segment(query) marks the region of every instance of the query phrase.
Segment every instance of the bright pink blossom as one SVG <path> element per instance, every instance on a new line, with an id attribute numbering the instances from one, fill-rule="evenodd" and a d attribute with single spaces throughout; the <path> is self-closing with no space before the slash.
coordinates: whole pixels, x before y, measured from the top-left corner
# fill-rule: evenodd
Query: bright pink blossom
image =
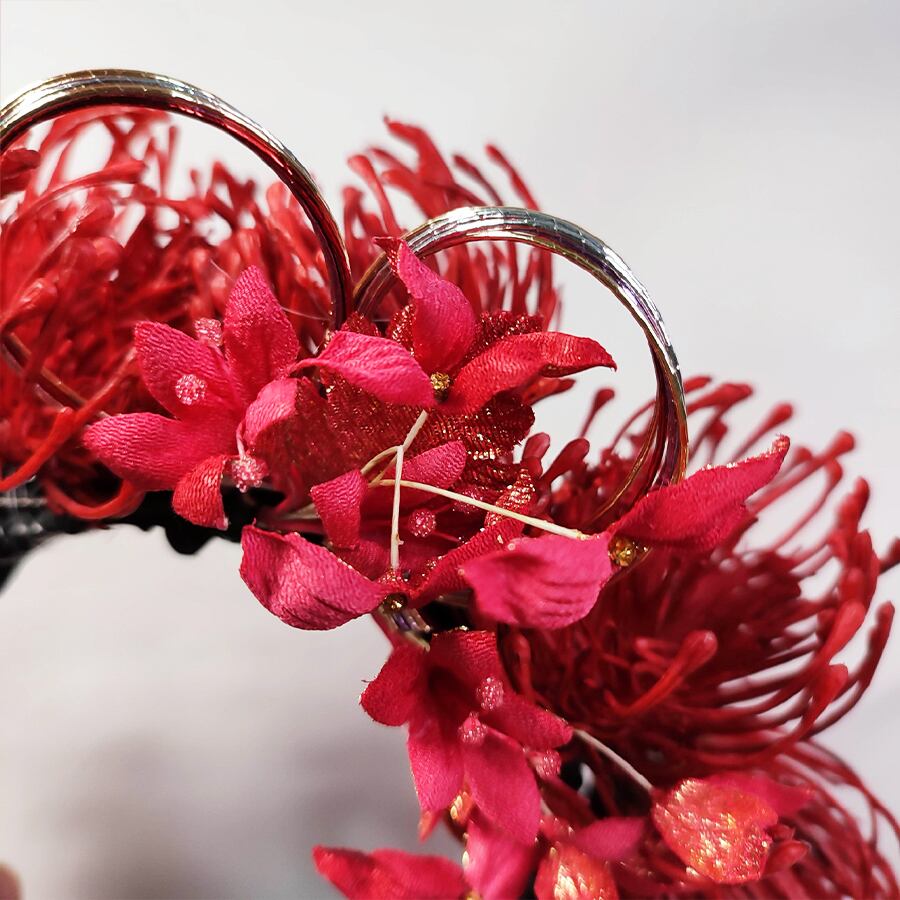
<path id="1" fill-rule="evenodd" d="M 446 809 L 465 786 L 484 818 L 522 843 L 529 844 L 537 833 L 540 817 L 540 800 L 535 778 L 526 758 L 525 749 L 548 750 L 566 743 L 572 735 L 569 726 L 559 718 L 520 697 L 510 686 L 497 653 L 495 636 L 491 633 L 450 631 L 434 636 L 428 651 L 412 645 L 397 645 L 376 679 L 365 690 L 360 701 L 371 717 L 383 724 L 395 726 L 409 723 L 408 750 L 419 801 L 424 812 Z"/>
<path id="2" fill-rule="evenodd" d="M 135 344 L 143 380 L 153 397 L 173 418 L 150 412 L 106 417 L 86 430 L 84 440 L 89 449 L 116 474 L 144 490 L 174 490 L 173 506 L 179 514 L 198 524 L 222 528 L 226 525 L 219 482 L 237 465 L 237 483 L 244 488 L 251 486 L 266 472 L 261 462 L 251 455 L 260 432 L 293 414 L 296 382 L 284 377 L 293 365 L 299 349 L 296 335 L 258 269 L 250 268 L 235 283 L 226 308 L 223 326 L 223 349 L 159 323 L 144 322 L 135 327 Z M 247 482 L 240 475 L 253 469 L 258 477 Z M 256 464 L 247 466 L 248 456 Z"/>

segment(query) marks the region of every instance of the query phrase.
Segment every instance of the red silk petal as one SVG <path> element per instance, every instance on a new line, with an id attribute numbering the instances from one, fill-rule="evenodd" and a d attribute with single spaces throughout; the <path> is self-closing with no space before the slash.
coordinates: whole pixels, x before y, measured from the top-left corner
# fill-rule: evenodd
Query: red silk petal
<path id="1" fill-rule="evenodd" d="M 511 838 L 503 831 L 489 824 L 476 809 L 470 818 L 466 834 L 465 876 L 468 882 L 483 900 L 505 900 L 523 895 L 536 860 L 537 848 L 532 844 L 523 844 Z"/>
<path id="2" fill-rule="evenodd" d="M 449 413 L 462 414 L 475 412 L 499 392 L 520 387 L 537 375 L 554 377 L 574 373 L 595 366 L 614 366 L 613 359 L 595 340 L 558 333 L 536 332 L 506 337 L 492 345 L 465 365 L 454 378 L 448 398 L 442 408 Z"/>
<path id="3" fill-rule="evenodd" d="M 624 535 L 636 541 L 654 546 L 664 546 L 694 552 L 705 552 L 724 540 L 744 518 L 746 512 L 745 501 L 753 494 L 771 481 L 779 471 L 789 446 L 787 437 L 779 437 L 769 451 L 738 463 L 700 470 L 682 482 L 647 494 L 611 528 L 610 532 Z"/>
<path id="4" fill-rule="evenodd" d="M 552 846 L 539 866 L 534 888 L 538 900 L 618 900 L 619 895 L 609 864 L 594 859 L 572 845 L 564 843 Z"/>
<path id="5" fill-rule="evenodd" d="M 757 796 L 728 786 L 718 785 L 699 779 L 685 779 L 669 791 L 656 797 L 651 810 L 652 820 L 665 841 L 686 865 L 718 883 L 736 884 L 760 879 L 764 874 L 766 863 L 773 841 L 766 830 L 777 823 L 778 817 L 774 809 Z"/>
<path id="6" fill-rule="evenodd" d="M 342 848 L 329 848 L 318 846 L 313 849 L 313 858 L 318 871 L 350 900 L 458 900 L 466 893 L 467 887 L 460 867 L 449 860 L 435 856 L 417 856 L 400 851 L 385 849 L 377 850 L 370 854 Z"/>
<path id="7" fill-rule="evenodd" d="M 134 338 L 140 370 L 145 384 L 155 399 L 172 414 L 187 421 L 205 420 L 211 415 L 225 415 L 233 419 L 235 426 L 243 410 L 243 402 L 236 396 L 235 388 L 222 355 L 217 349 L 200 342 L 169 326 L 155 322 L 141 322 L 134 327 Z M 185 403 L 179 397 L 178 381 L 185 376 L 192 376 L 202 382 L 202 396 L 190 403 Z"/>
<path id="8" fill-rule="evenodd" d="M 394 649 L 377 676 L 366 688 L 360 696 L 360 703 L 368 715 L 377 722 L 390 726 L 399 726 L 409 721 L 418 703 L 422 702 L 420 682 L 425 670 L 425 652 L 422 648 L 408 644 L 398 644 Z"/>
<path id="9" fill-rule="evenodd" d="M 463 566 L 463 577 L 474 588 L 477 611 L 493 620 L 528 627 L 559 628 L 581 619 L 595 604 L 600 589 L 612 573 L 612 565 L 607 551 L 608 539 L 605 533 L 581 540 L 555 535 L 537 538 L 518 538 L 503 549 L 474 559 Z"/>
<path id="10" fill-rule="evenodd" d="M 343 475 L 324 483 L 314 486 L 310 493 L 329 540 L 338 548 L 351 548 L 358 544 L 360 536 L 362 502 L 368 492 L 368 483 L 359 470 L 352 470 Z"/>
<path id="11" fill-rule="evenodd" d="M 489 729 L 483 743 L 477 746 L 463 745 L 462 751 L 466 777 L 473 800 L 485 817 L 523 844 L 531 845 L 537 834 L 540 818 L 540 797 L 533 772 L 526 761 L 521 747 L 510 739 Z"/>
<path id="12" fill-rule="evenodd" d="M 451 804 L 461 789 L 463 782 L 463 761 L 455 734 L 447 734 L 436 717 L 436 711 L 432 711 L 410 723 L 407 747 L 411 769 L 420 806 L 423 812 L 444 810 Z"/>
<path id="13" fill-rule="evenodd" d="M 152 413 L 135 413 L 107 417 L 86 428 L 83 439 L 86 446 L 99 460 L 118 476 L 131 482 L 141 490 L 172 490 L 183 476 L 207 457 L 235 449 L 232 433 L 230 444 L 225 430 L 220 428 L 217 432 L 198 432 L 183 422 Z"/>
<path id="14" fill-rule="evenodd" d="M 504 519 L 502 522 L 483 528 L 467 541 L 437 559 L 424 581 L 413 593 L 416 603 L 421 604 L 442 594 L 464 589 L 468 586 L 462 575 L 462 566 L 467 562 L 506 544 L 509 540 L 521 532 L 522 524 L 510 519 Z"/>
<path id="15" fill-rule="evenodd" d="M 635 855 L 639 850 L 648 822 L 645 817 L 609 817 L 598 821 L 575 832 L 571 839 L 573 845 L 595 858 L 609 862 L 622 861 Z"/>
<path id="16" fill-rule="evenodd" d="M 244 553 L 240 570 L 242 578 L 260 602 L 274 614 L 293 627 L 315 630 L 331 629 L 372 610 L 384 599 L 385 589 L 364 577 L 323 547 L 311 543 L 296 534 L 281 535 L 251 527 L 244 528 L 242 539 Z"/>
<path id="17" fill-rule="evenodd" d="M 412 326 L 413 345 L 416 358 L 427 372 L 449 372 L 459 364 L 474 341 L 477 329 L 477 321 L 471 305 L 459 288 L 433 271 L 416 256 L 405 243 L 397 239 L 387 239 L 378 243 L 386 250 L 393 270 L 403 283 L 412 298 L 413 311 Z"/>
<path id="18" fill-rule="evenodd" d="M 297 379 L 281 378 L 265 384 L 256 398 L 246 409 L 242 425 L 242 433 L 245 444 L 251 449 L 255 446 L 261 435 L 268 428 L 280 425 L 295 414 L 298 384 Z"/>
<path id="19" fill-rule="evenodd" d="M 302 361 L 301 366 L 315 366 L 337 374 L 351 383 L 387 403 L 429 408 L 435 405 L 434 389 L 428 376 L 410 353 L 400 344 L 390 339 L 355 333 L 350 331 L 338 331 L 332 338 L 328 345 L 318 357 Z"/>
<path id="20" fill-rule="evenodd" d="M 201 526 L 225 529 L 228 523 L 224 510 L 221 489 L 221 484 L 226 466 L 231 457 L 227 455 L 210 456 L 197 465 L 178 482 L 172 498 L 172 507 L 176 513 L 189 521 Z"/>
<path id="21" fill-rule="evenodd" d="M 299 352 L 299 343 L 293 327 L 272 292 L 262 271 L 254 265 L 243 272 L 235 282 L 227 302 L 223 325 L 223 339 L 226 356 L 244 388 L 246 401 L 251 401 L 265 384 L 282 376 L 294 364 Z"/>

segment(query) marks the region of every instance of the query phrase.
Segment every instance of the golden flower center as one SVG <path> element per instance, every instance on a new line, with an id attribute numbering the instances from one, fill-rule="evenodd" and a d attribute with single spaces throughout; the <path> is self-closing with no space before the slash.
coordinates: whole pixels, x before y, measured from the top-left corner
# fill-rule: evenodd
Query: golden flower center
<path id="1" fill-rule="evenodd" d="M 436 395 L 441 399 L 444 399 L 451 385 L 451 378 L 449 374 L 441 372 L 435 372 L 430 375 L 430 380 Z"/>

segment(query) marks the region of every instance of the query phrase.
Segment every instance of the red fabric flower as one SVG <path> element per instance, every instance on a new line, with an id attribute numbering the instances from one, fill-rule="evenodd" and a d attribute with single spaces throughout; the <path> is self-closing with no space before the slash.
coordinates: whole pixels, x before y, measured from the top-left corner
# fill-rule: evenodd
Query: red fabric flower
<path id="1" fill-rule="evenodd" d="M 295 362 L 299 347 L 295 333 L 259 270 L 250 268 L 236 281 L 226 308 L 222 332 L 223 349 L 159 323 L 142 322 L 135 328 L 135 342 L 142 375 L 149 392 L 174 418 L 147 412 L 108 417 L 87 428 L 83 439 L 90 450 L 115 473 L 143 490 L 174 490 L 173 505 L 177 513 L 198 524 L 222 528 L 226 525 L 219 482 L 233 465 L 236 482 L 245 489 L 260 482 L 266 468 L 252 454 L 260 432 L 293 414 L 296 382 L 283 377 Z"/>
<path id="2" fill-rule="evenodd" d="M 486 820 L 522 843 L 530 844 L 536 836 L 540 817 L 539 793 L 523 748 L 551 749 L 567 742 L 572 734 L 565 722 L 522 698 L 512 690 L 498 657 L 494 634 L 452 631 L 434 636 L 428 651 L 407 644 L 397 646 L 375 680 L 362 692 L 361 703 L 370 716 L 380 723 L 395 726 L 409 723 L 408 751 L 420 804 L 424 812 L 446 809 L 465 786 Z"/>
<path id="3" fill-rule="evenodd" d="M 442 412 L 460 416 L 476 412 L 498 393 L 521 387 L 538 376 L 560 377 L 596 366 L 614 367 L 614 361 L 595 340 L 565 334 L 539 331 L 505 336 L 483 348 L 476 342 L 480 329 L 472 306 L 457 286 L 442 278 L 416 257 L 404 242 L 394 239 L 386 239 L 380 243 L 386 248 L 393 269 L 409 292 L 411 299 L 410 335 L 413 352 L 440 394 Z"/>

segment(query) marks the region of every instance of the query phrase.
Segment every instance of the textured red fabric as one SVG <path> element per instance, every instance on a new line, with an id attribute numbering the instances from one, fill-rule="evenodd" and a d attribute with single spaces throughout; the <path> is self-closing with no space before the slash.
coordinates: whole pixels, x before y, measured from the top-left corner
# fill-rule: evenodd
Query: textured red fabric
<path id="1" fill-rule="evenodd" d="M 190 521 L 224 529 L 227 525 L 220 488 L 223 476 L 230 457 L 226 455 L 208 456 L 178 481 L 172 499 L 172 506 L 175 512 Z"/>
<path id="2" fill-rule="evenodd" d="M 512 838 L 502 830 L 490 825 L 476 808 L 469 819 L 466 830 L 466 853 L 464 859 L 465 879 L 483 900 L 504 900 L 521 897 L 524 893 L 535 867 L 538 847 L 535 843 L 524 844 Z"/>
<path id="3" fill-rule="evenodd" d="M 277 379 L 291 367 L 297 358 L 300 346 L 294 329 L 271 290 L 262 271 L 257 266 L 250 266 L 235 282 L 225 311 L 223 334 L 225 356 L 243 389 L 245 402 L 251 402 L 266 384 Z"/>
<path id="4" fill-rule="evenodd" d="M 241 427 L 241 435 L 246 446 L 255 448 L 266 430 L 279 425 L 295 415 L 298 384 L 297 380 L 292 378 L 278 378 L 263 386 L 254 400 L 247 406 Z"/>
<path id="5" fill-rule="evenodd" d="M 342 848 L 328 848 L 319 846 L 313 849 L 313 857 L 318 871 L 350 900 L 460 900 L 468 889 L 461 868 L 447 859 L 435 856 L 417 856 L 396 850 L 382 849 L 369 854 Z"/>
<path id="6" fill-rule="evenodd" d="M 243 531 L 242 542 L 244 553 L 240 571 L 245 583 L 264 606 L 291 626 L 308 629 L 326 629 L 335 627 L 372 610 L 385 598 L 385 588 L 370 581 L 322 547 L 314 544 L 295 534 L 282 535 L 247 526 Z"/>
<path id="7" fill-rule="evenodd" d="M 387 252 L 392 268 L 409 292 L 413 311 L 412 333 L 415 356 L 427 373 L 449 372 L 457 367 L 474 341 L 476 333 L 476 319 L 472 306 L 456 285 L 438 275 L 414 255 L 405 243 L 397 239 L 387 239 L 380 242 Z"/>
<path id="8" fill-rule="evenodd" d="M 746 499 L 770 482 L 780 469 L 789 446 L 788 438 L 779 437 L 767 453 L 737 463 L 700 470 L 682 482 L 653 492 L 645 496 L 609 530 L 648 545 L 700 552 L 705 552 L 725 540 L 746 516 Z"/>
<path id="9" fill-rule="evenodd" d="M 311 496 L 324 529 L 331 542 L 337 547 L 353 547 L 359 542 L 362 504 L 368 489 L 368 483 L 359 470 L 353 470 L 328 482 L 314 486 L 311 490 Z"/>
<path id="10" fill-rule="evenodd" d="M 608 537 L 604 534 L 580 540 L 552 534 L 538 538 L 517 538 L 509 543 L 505 549 L 477 557 L 463 565 L 463 576 L 474 589 L 477 610 L 489 619 L 525 627 L 558 628 L 568 625 L 584 617 L 596 602 L 600 589 L 613 572 L 608 552 Z"/>
<path id="11" fill-rule="evenodd" d="M 435 405 L 434 389 L 428 376 L 410 353 L 401 345 L 390 339 L 343 330 L 336 333 L 319 356 L 302 361 L 301 367 L 314 366 L 339 375 L 349 382 L 387 403 L 429 408 Z"/>

